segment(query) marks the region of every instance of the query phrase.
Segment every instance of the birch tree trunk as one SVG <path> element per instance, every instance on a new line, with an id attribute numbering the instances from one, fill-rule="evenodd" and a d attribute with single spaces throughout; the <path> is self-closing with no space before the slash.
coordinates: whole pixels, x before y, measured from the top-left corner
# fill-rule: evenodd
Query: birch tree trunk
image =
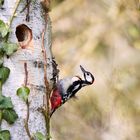
<path id="1" fill-rule="evenodd" d="M 26 20 L 27 9 L 21 12 L 26 5 L 26 1 L 21 1 L 16 12 L 16 16 L 13 20 L 11 26 L 12 31 L 9 36 L 9 41 L 15 42 L 19 44 L 19 49 L 13 55 L 8 58 L 4 57 L 4 66 L 9 67 L 11 71 L 8 79 L 3 87 L 3 95 L 11 97 L 15 109 L 18 115 L 18 119 L 13 125 L 9 125 L 6 121 L 2 120 L 2 129 L 10 130 L 11 136 L 11 140 L 28 140 L 29 138 L 25 130 L 24 123 L 25 118 L 26 120 L 27 110 L 27 106 L 16 94 L 17 89 L 24 84 L 25 76 L 24 63 L 27 62 L 28 78 L 28 82 L 27 84 L 30 89 L 29 101 L 30 105 L 29 110 L 30 111 L 29 118 L 29 127 L 31 134 L 35 133 L 39 131 L 45 134 L 46 130 L 45 125 L 45 121 L 44 117 L 41 112 L 37 109 L 43 106 L 43 96 L 45 91 L 44 78 L 43 59 L 42 50 L 41 45 L 42 47 L 42 33 L 45 28 L 45 22 L 41 5 L 39 0 L 35 0 L 30 3 L 29 15 L 30 19 L 28 23 Z M 53 64 L 53 58 L 51 50 L 51 24 L 49 16 L 47 18 L 47 27 L 45 33 L 45 37 L 44 42 L 46 50 L 47 56 L 47 73 L 48 79 L 53 87 L 53 71 L 54 73 Z M 5 0 L 4 2 L 3 9 L 0 9 L 0 19 L 8 23 L 15 9 L 18 0 Z"/>

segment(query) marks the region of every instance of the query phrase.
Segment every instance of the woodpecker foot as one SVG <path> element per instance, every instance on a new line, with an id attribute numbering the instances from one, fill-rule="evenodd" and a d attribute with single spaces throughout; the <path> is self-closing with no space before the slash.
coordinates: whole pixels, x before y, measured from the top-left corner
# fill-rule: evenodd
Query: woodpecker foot
<path id="1" fill-rule="evenodd" d="M 36 109 L 38 110 L 37 111 L 41 113 L 44 113 L 45 109 L 44 107 L 40 107 Z"/>

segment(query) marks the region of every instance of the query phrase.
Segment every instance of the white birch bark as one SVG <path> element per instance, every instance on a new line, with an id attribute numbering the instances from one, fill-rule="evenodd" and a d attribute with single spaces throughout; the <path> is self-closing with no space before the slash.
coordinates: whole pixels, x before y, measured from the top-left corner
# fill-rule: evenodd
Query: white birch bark
<path id="1" fill-rule="evenodd" d="M 11 71 L 8 79 L 4 85 L 3 88 L 3 94 L 6 96 L 10 96 L 14 105 L 14 109 L 15 109 L 19 117 L 16 122 L 12 125 L 7 124 L 7 122 L 3 120 L 2 123 L 2 129 L 4 130 L 5 129 L 10 131 L 11 135 L 11 140 L 27 140 L 29 139 L 25 130 L 24 125 L 24 120 L 26 117 L 27 109 L 26 105 L 16 94 L 16 90 L 24 84 L 25 73 L 24 68 L 24 62 L 27 62 L 28 76 L 28 88 L 29 86 L 31 91 L 30 94 L 29 99 L 30 105 L 30 109 L 29 128 L 31 132 L 31 134 L 36 133 L 34 132 L 39 131 L 45 134 L 45 123 L 43 115 L 39 112 L 38 111 L 37 109 L 43 105 L 44 85 L 44 79 L 43 58 L 41 45 L 42 41 L 42 33 L 45 27 L 45 23 L 44 18 L 42 12 L 42 8 L 39 0 L 36 0 L 31 3 L 30 10 L 30 21 L 26 23 L 26 16 L 27 10 L 21 13 L 20 12 L 24 7 L 26 5 L 25 1 L 21 2 L 16 13 L 16 16 L 13 21 L 11 26 L 12 32 L 10 33 L 9 40 L 13 42 L 18 42 L 15 32 L 16 32 L 16 27 L 22 24 L 24 24 L 30 28 L 32 32 L 32 40 L 28 45 L 25 40 L 26 48 L 27 49 L 21 49 L 23 48 L 19 47 L 18 51 L 13 54 L 10 58 L 5 58 L 4 62 L 4 66 L 5 66 L 9 67 Z M 52 60 L 53 58 L 51 50 L 51 25 L 49 17 L 48 16 L 47 29 L 47 30 L 45 34 L 45 46 L 48 59 L 48 65 L 47 69 L 48 79 L 49 81 L 52 77 L 53 73 Z M 16 4 L 16 0 L 5 0 L 4 5 L 4 10 L 0 10 L 0 19 L 5 20 L 3 21 L 8 22 L 13 13 Z M 22 46 L 25 43 L 23 42 L 18 43 Z M 27 34 L 29 35 L 28 38 L 31 34 Z"/>

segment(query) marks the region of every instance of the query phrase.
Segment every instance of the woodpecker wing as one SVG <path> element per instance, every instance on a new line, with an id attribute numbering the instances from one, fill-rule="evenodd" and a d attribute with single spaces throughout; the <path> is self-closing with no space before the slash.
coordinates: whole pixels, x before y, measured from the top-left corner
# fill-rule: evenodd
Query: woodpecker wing
<path id="1" fill-rule="evenodd" d="M 63 103 L 65 103 L 69 98 L 70 100 L 70 98 L 75 96 L 76 92 L 80 90 L 82 86 L 81 85 L 81 80 L 80 82 L 79 78 L 75 77 L 68 77 L 70 78 L 66 78 L 59 81 L 58 85 L 61 95 L 63 99 Z"/>
<path id="2" fill-rule="evenodd" d="M 67 77 L 69 78 L 62 79 L 58 81 L 57 88 L 59 89 L 62 96 L 65 96 L 67 93 L 68 88 L 73 84 L 72 77 Z"/>

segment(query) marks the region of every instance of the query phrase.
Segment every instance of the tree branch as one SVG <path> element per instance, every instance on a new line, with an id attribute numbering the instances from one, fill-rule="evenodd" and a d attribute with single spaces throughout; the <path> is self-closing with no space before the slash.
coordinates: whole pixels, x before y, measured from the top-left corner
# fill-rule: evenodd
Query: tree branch
<path id="1" fill-rule="evenodd" d="M 42 34 L 42 50 L 44 61 L 44 82 L 46 89 L 46 95 L 45 93 L 46 97 L 46 100 L 42 99 L 45 101 L 45 110 L 44 108 L 43 113 L 45 118 L 47 133 L 47 140 L 50 140 L 50 97 L 51 91 L 47 77 L 47 56 L 44 44 L 44 37 L 46 29 L 47 23 L 47 21 L 45 21 L 45 28 Z"/>
<path id="2" fill-rule="evenodd" d="M 45 97 L 44 99 L 43 97 L 44 107 L 42 110 L 42 112 L 45 118 L 46 126 L 47 136 L 47 140 L 50 140 L 51 136 L 50 135 L 50 96 L 56 82 L 57 75 L 58 73 L 57 68 L 57 64 L 56 64 L 52 55 L 51 46 L 52 46 L 51 33 L 51 24 L 48 12 L 50 11 L 50 4 L 51 0 L 42 0 L 41 2 L 43 10 L 44 8 L 44 13 L 45 27 L 42 33 L 42 50 L 44 61 L 44 82 L 46 90 Z M 49 71 L 51 71 L 51 74 L 50 72 L 48 76 L 47 73 Z M 47 55 L 46 53 L 47 51 Z M 49 66 L 49 70 L 48 68 Z M 48 78 L 50 79 L 47 79 Z"/>
<path id="3" fill-rule="evenodd" d="M 28 124 L 29 120 L 29 113 L 30 115 L 29 106 L 30 105 L 28 99 L 26 103 L 27 109 L 27 115 L 25 120 L 24 121 L 24 126 L 27 134 L 30 139 L 31 140 L 33 140 L 33 137 L 31 135 Z M 26 88 L 28 81 L 28 75 L 27 64 L 25 61 L 24 65 L 25 75 L 24 85 Z"/>
<path id="4" fill-rule="evenodd" d="M 25 61 L 24 66 L 25 74 L 25 78 L 24 82 L 25 88 L 27 86 L 28 78 L 28 72 L 27 67 L 27 63 Z"/>

